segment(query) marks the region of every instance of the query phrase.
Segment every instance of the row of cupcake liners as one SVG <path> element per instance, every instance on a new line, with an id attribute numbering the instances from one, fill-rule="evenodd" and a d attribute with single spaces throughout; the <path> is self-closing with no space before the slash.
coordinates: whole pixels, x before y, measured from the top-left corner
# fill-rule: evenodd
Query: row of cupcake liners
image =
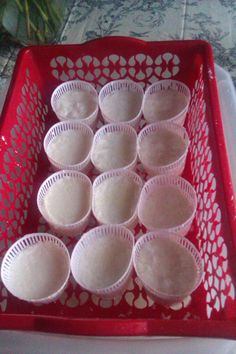
<path id="1" fill-rule="evenodd" d="M 180 176 L 167 176 L 163 175 L 153 177 L 143 184 L 142 178 L 136 173 L 132 171 L 118 169 L 99 174 L 92 183 L 87 176 L 80 172 L 69 170 L 63 170 L 50 175 L 42 184 L 39 189 L 37 197 L 37 205 L 41 214 L 48 223 L 52 229 L 62 236 L 79 236 L 85 229 L 88 226 L 91 214 L 94 216 L 98 224 L 107 224 L 107 215 L 99 215 L 97 206 L 96 205 L 98 201 L 97 192 L 102 184 L 110 180 L 115 184 L 118 177 L 122 178 L 124 182 L 128 180 L 137 189 L 138 197 L 133 214 L 128 217 L 120 224 L 130 229 L 134 228 L 139 221 L 149 230 L 154 230 L 176 232 L 182 236 L 186 235 L 190 228 L 196 212 L 197 204 L 197 199 L 195 190 L 189 182 Z M 50 188 L 65 177 L 69 177 L 75 179 L 87 188 L 88 207 L 81 219 L 74 223 L 64 225 L 51 219 L 45 207 L 45 198 Z M 177 224 L 173 227 L 159 228 L 149 223 L 145 222 L 144 213 L 149 198 L 161 186 L 169 188 L 174 188 L 186 197 L 186 202 L 189 202 L 190 215 L 183 223 Z M 113 203 L 116 207 L 116 201 L 107 200 L 106 209 Z"/>
<path id="2" fill-rule="evenodd" d="M 61 122 L 57 123 L 50 128 L 44 139 L 44 150 L 55 171 L 63 169 L 70 169 L 90 174 L 89 172 L 93 166 L 99 174 L 108 170 L 120 168 L 134 170 L 138 161 L 142 164 L 148 175 L 152 176 L 158 174 L 181 175 L 184 169 L 190 142 L 185 128 L 174 123 L 164 122 L 153 123 L 146 126 L 137 134 L 135 130 L 130 126 L 117 123 L 108 124 L 101 127 L 93 135 L 91 128 L 78 121 L 70 120 L 72 121 Z M 142 156 L 143 150 L 143 142 L 157 133 L 162 131 L 171 133 L 173 136 L 178 137 L 185 146 L 179 157 L 178 155 L 176 160 L 172 161 L 167 164 L 153 164 L 148 161 Z M 51 155 L 49 150 L 50 146 L 56 139 L 60 139 L 65 132 L 78 132 L 78 140 L 81 133 L 87 140 L 87 142 L 90 147 L 85 158 L 77 163 L 73 164 L 67 164 L 62 162 Z M 118 166 L 114 166 L 117 162 L 112 163 L 110 158 L 108 161 L 110 166 L 106 165 L 106 162 L 99 160 L 97 162 L 96 154 L 102 141 L 108 136 L 115 136 L 120 134 L 129 138 L 130 142 L 129 149 L 133 150 L 132 155 L 128 162 L 125 164 L 122 160 L 122 165 Z M 108 157 L 116 158 L 119 156 L 119 152 L 110 149 Z"/>
<path id="3" fill-rule="evenodd" d="M 126 271 L 120 279 L 113 285 L 104 289 L 96 289 L 86 288 L 86 285 L 81 283 L 76 280 L 81 287 L 101 297 L 110 298 L 117 296 L 122 294 L 128 284 L 130 278 L 132 274 L 133 264 L 134 260 L 132 257 L 132 266 L 129 265 L 128 269 Z M 148 286 L 142 278 L 140 279 L 144 286 L 148 294 L 156 301 L 161 304 L 167 305 L 167 306 L 184 298 L 187 294 L 175 296 L 159 293 L 157 289 L 153 289 Z M 32 302 L 37 303 L 47 303 L 55 300 L 61 295 L 65 288 L 68 281 L 68 278 L 65 285 L 64 283 L 60 289 L 56 291 L 56 293 L 51 295 L 44 299 L 36 300 L 33 299 Z M 13 255 L 13 259 L 9 260 L 3 261 L 2 272 L 2 279 L 7 288 L 7 282 L 8 280 L 4 273 L 8 271 L 4 265 L 6 262 L 10 267 L 10 263 L 18 253 L 13 251 L 13 253 L 9 249 L 9 253 Z M 198 268 L 198 280 L 196 283 L 195 288 L 198 286 L 201 279 L 201 267 L 200 262 L 198 258 L 200 257 L 198 253 L 193 254 Z M 20 239 L 23 248 L 25 247 L 29 247 L 30 242 L 24 242 L 24 238 Z M 107 228 L 113 227 L 118 228 L 123 227 L 119 225 L 103 225 L 104 228 L 109 227 Z M 74 267 L 78 266 L 78 258 L 74 257 Z M 77 174 L 77 172 L 73 171 L 68 171 L 66 175 Z M 81 242 L 85 240 L 86 234 L 85 234 L 80 238 Z M 181 236 L 174 234 L 173 235 L 174 238 L 178 237 L 182 238 Z M 97 228 L 89 230 L 92 234 Z M 164 232 L 165 236 L 171 234 L 170 232 Z M 163 233 L 158 231 L 155 235 L 159 235 Z M 76 279 L 74 275 L 72 270 L 73 277 Z M 143 240 L 142 236 L 139 240 Z M 187 239 L 187 246 L 189 241 Z M 191 250 L 191 253 L 195 251 Z M 7 258 L 7 253 L 5 257 Z M 22 252 L 22 248 L 20 249 Z M 194 291 L 195 289 L 191 290 Z"/>
<path id="4" fill-rule="evenodd" d="M 143 113 L 143 98 L 141 108 L 137 116 L 133 118 L 127 124 L 115 124 L 113 120 L 103 112 L 102 105 L 103 102 L 106 97 L 113 94 L 117 90 L 134 91 L 139 92 L 142 96 L 142 88 L 135 83 L 124 80 L 117 80 L 108 84 L 100 91 L 99 98 L 99 106 L 102 117 L 105 123 L 109 123 L 96 132 L 91 151 L 96 150 L 96 141 L 107 132 L 123 131 L 130 135 L 134 140 L 135 132 L 139 127 L 141 118 Z M 176 117 L 173 117 L 166 122 L 160 122 L 156 124 L 149 124 L 141 131 L 139 142 L 147 131 L 154 131 L 159 129 L 172 128 L 178 135 L 182 137 L 186 144 L 186 151 L 179 159 L 165 168 L 149 168 L 143 164 L 142 164 L 149 175 L 161 174 L 182 174 L 185 164 L 189 142 L 188 136 L 184 128 L 176 125 L 175 123 L 183 125 L 188 108 L 188 104 Z M 190 93 L 187 87 L 179 82 L 172 80 L 165 80 L 164 82 L 160 82 L 153 85 L 145 92 L 149 95 L 151 95 L 159 90 L 173 89 L 183 93 L 188 99 L 189 104 Z M 101 183 L 105 176 L 117 174 L 117 171 L 106 172 L 99 170 L 91 157 L 93 165 L 99 173 L 103 174 L 97 177 L 92 186 Z M 175 297 L 164 297 L 154 291 L 144 284 L 147 291 L 157 299 L 162 300 L 161 302 L 175 301 L 179 300 Z M 181 228 L 170 231 L 179 231 L 181 235 L 185 235 L 188 231 L 194 217 L 194 212 L 192 218 L 184 224 L 181 233 Z M 190 185 L 183 189 L 184 194 L 190 193 L 191 197 L 194 201 L 194 206 L 196 209 L 196 196 L 193 197 L 194 190 L 188 191 L 192 188 Z M 138 221 L 138 217 L 134 215 L 128 223 L 124 223 L 123 226 L 134 228 L 134 223 Z M 127 169 L 134 169 L 138 160 L 137 153 L 133 161 L 127 167 Z M 136 134 L 137 152 L 138 150 L 137 136 Z M 147 119 L 145 123 L 150 123 Z M 159 230 L 159 232 L 163 232 L 163 230 Z M 101 293 L 97 293 L 97 295 L 101 295 Z M 173 169 L 176 171 L 173 173 Z M 171 128 L 171 123 L 173 124 Z"/>
<path id="5" fill-rule="evenodd" d="M 172 233 L 166 233 L 150 232 L 145 234 L 135 242 L 133 233 L 125 227 L 118 225 L 104 225 L 93 228 L 83 235 L 74 247 L 70 256 L 68 249 L 62 241 L 54 235 L 42 233 L 29 234 L 16 241 L 9 249 L 4 257 L 1 268 L 1 278 L 6 288 L 15 296 L 24 301 L 31 302 L 35 304 L 45 304 L 56 301 L 62 294 L 68 285 L 71 274 L 77 285 L 83 289 L 102 298 L 113 298 L 122 295 L 129 283 L 134 270 L 140 280 L 149 296 L 154 299 L 157 303 L 168 306 L 180 301 L 197 289 L 202 280 L 203 274 L 203 267 L 200 254 L 192 243 L 187 239 Z M 177 245 L 181 246 L 192 257 L 196 267 L 196 278 L 191 289 L 186 293 L 178 293 L 172 294 L 168 293 L 164 293 L 155 288 L 149 286 L 142 275 L 143 274 L 139 274 L 138 267 L 140 254 L 147 244 L 151 241 L 157 239 L 167 239 Z M 67 271 L 62 283 L 54 292 L 43 298 L 32 298 L 34 299 L 19 297 L 12 288 L 11 279 L 12 275 L 11 266 L 17 256 L 28 248 L 38 245 L 41 243 L 49 243 L 63 251 L 63 258 L 61 261 L 67 265 Z M 89 286 L 86 283 L 81 277 L 83 271 L 80 267 L 80 260 L 83 253 L 86 248 L 92 245 L 96 248 L 96 241 L 101 238 L 110 240 L 113 238 L 122 242 L 124 247 L 130 250 L 128 264 L 118 279 L 113 283 L 108 286 L 98 288 Z"/>
<path id="6" fill-rule="evenodd" d="M 66 287 L 71 273 L 78 284 L 84 289 L 101 297 L 110 298 L 120 295 L 126 288 L 134 270 L 141 281 L 148 294 L 161 304 L 168 305 L 181 300 L 195 290 L 201 282 L 203 271 L 200 254 L 192 243 L 184 237 L 188 232 L 193 221 L 197 205 L 196 192 L 189 182 L 179 176 L 184 170 L 189 144 L 189 138 L 183 125 L 187 113 L 190 97 L 189 89 L 182 83 L 175 80 L 166 80 L 160 81 L 148 87 L 145 93 L 140 85 L 130 80 L 117 80 L 109 83 L 102 88 L 99 95 L 91 84 L 78 80 L 73 80 L 58 86 L 54 91 L 51 98 L 51 105 L 60 122 L 51 127 L 44 139 L 44 149 L 52 166 L 57 172 L 49 176 L 43 183 L 38 191 L 37 200 L 38 209 L 57 236 L 46 234 L 33 234 L 24 236 L 11 246 L 3 260 L 1 270 L 1 277 L 5 285 L 9 290 L 10 268 L 11 264 L 20 252 L 38 242 L 54 242 L 55 246 L 64 248 L 65 262 L 70 258 L 70 264 L 65 281 L 57 291 L 46 298 L 40 299 L 27 299 L 27 301 L 41 304 L 55 301 L 59 298 Z M 168 238 L 185 248 L 193 256 L 197 269 L 198 276 L 192 289 L 188 294 L 164 294 L 156 289 L 151 288 L 137 271 L 137 264 L 140 252 L 150 240 L 159 237 Z M 118 234 L 127 242 L 132 249 L 129 265 L 120 278 L 113 284 L 101 289 L 89 288 L 80 280 L 78 267 L 80 254 L 87 245 L 98 237 L 109 237 L 111 233 Z M 96 215 L 94 204 L 94 198 L 97 186 L 110 178 L 121 175 L 131 179 L 139 188 L 139 197 L 133 216 L 121 224 L 104 224 Z M 45 196 L 50 187 L 65 176 L 72 176 L 88 187 L 90 200 L 89 207 L 83 218 L 72 224 L 62 225 L 54 223 L 46 213 L 44 205 Z M 171 228 L 161 229 L 147 225 L 142 220 L 142 210 L 145 206 L 145 202 L 149 194 L 154 192 L 156 187 L 162 185 L 170 185 L 180 189 L 191 205 L 193 210 L 189 219 L 180 225 Z M 161 129 L 169 129 L 182 138 L 186 146 L 184 154 L 168 166 L 155 167 L 146 165 L 140 158 L 140 144 L 145 136 Z M 96 143 L 105 133 L 123 132 L 135 141 L 136 153 L 133 160 L 125 167 L 104 172 L 97 167 L 93 159 L 93 152 L 96 148 Z M 168 120 L 152 123 L 144 116 L 147 125 L 136 135 L 139 128 L 146 97 L 160 90 L 175 90 L 184 94 L 187 100 L 187 104 L 181 112 Z M 91 141 L 90 151 L 84 160 L 75 165 L 63 165 L 52 159 L 47 153 L 47 149 L 52 140 L 57 136 L 68 130 L 79 131 L 88 137 Z M 141 107 L 137 116 L 124 123 L 116 123 L 103 113 L 103 101 L 108 96 L 119 90 L 138 92 L 142 98 Z M 64 93 L 77 90 L 87 91 L 97 100 L 97 106 L 94 112 L 87 118 L 66 120 L 56 112 L 56 103 Z M 65 236 L 80 236 L 70 257 L 65 244 L 59 239 L 60 235 Z M 141 177 L 134 172 L 137 162 L 141 164 L 151 178 L 143 184 Z M 142 222 L 147 231 L 135 241 L 132 230 L 138 222 Z M 99 111 L 105 123 L 111 123 L 103 126 L 94 134 Z M 84 233 L 92 215 L 96 218 L 97 226 Z M 93 166 L 99 174 L 92 183 L 88 176 Z"/>
<path id="7" fill-rule="evenodd" d="M 111 123 L 101 127 L 95 134 L 89 155 L 90 155 L 90 161 L 98 173 L 104 173 L 104 170 L 100 169 L 96 164 L 93 157 L 93 152 L 96 151 L 97 143 L 101 137 L 108 133 L 112 133 L 123 132 L 129 136 L 131 140 L 136 141 L 136 153 L 132 161 L 126 167 L 120 167 L 120 169 L 127 170 L 135 169 L 138 160 L 150 176 L 159 174 L 174 175 L 181 175 L 184 169 L 187 155 L 188 152 L 189 140 L 187 133 L 184 127 L 173 123 L 176 117 L 172 117 L 166 121 L 161 121 L 153 124 L 149 124 L 141 130 L 138 136 L 135 130 L 131 127 L 133 126 L 120 123 Z M 185 144 L 186 147 L 184 153 L 175 161 L 165 166 L 150 166 L 140 159 L 140 153 L 142 141 L 148 134 L 151 134 L 162 129 L 173 132 L 181 138 Z M 146 89 L 145 94 L 144 93 L 142 86 L 131 80 L 116 80 L 110 82 L 104 86 L 99 93 L 98 98 L 98 105 L 105 123 L 111 122 L 111 120 L 107 120 L 102 109 L 102 104 L 105 98 L 115 94 L 118 91 L 130 91 L 139 93 L 142 98 L 141 109 L 139 113 L 142 115 L 145 101 L 145 95 L 150 97 L 157 92 L 165 90 L 173 90 L 184 94 L 187 99 L 186 105 L 182 111 L 177 114 L 177 122 L 179 122 L 179 116 L 185 119 L 190 99 L 190 92 L 187 86 L 181 82 L 176 80 L 162 80 L 153 84 Z M 67 92 L 71 90 L 91 90 L 93 95 L 95 90 L 91 84 L 78 80 L 72 80 L 58 86 L 54 91 L 51 98 L 52 108 L 56 114 L 54 100 L 55 94 L 60 97 L 62 89 Z M 125 223 L 125 226 L 133 226 L 139 219 L 134 217 L 131 222 Z M 188 224 L 184 226 L 183 234 L 187 232 L 190 226 Z M 44 144 L 45 151 L 47 154 L 47 146 L 49 145 Z M 87 170 L 89 170 L 89 163 L 87 159 Z M 57 124 L 63 124 L 63 121 Z M 74 165 L 72 168 L 77 169 Z M 176 230 L 180 231 L 181 227 Z"/>
<path id="8" fill-rule="evenodd" d="M 64 120 L 69 118 L 64 116 L 63 116 L 58 109 L 57 105 L 58 103 L 65 93 L 78 92 L 85 92 L 96 100 L 96 107 L 92 113 L 87 117 L 82 118 L 83 122 L 93 128 L 95 129 L 99 110 L 106 124 L 107 123 L 121 122 L 124 124 L 129 124 L 137 130 L 139 126 L 142 115 L 147 122 L 147 123 L 151 123 L 151 118 L 149 114 L 145 113 L 145 106 L 148 102 L 149 98 L 154 94 L 161 91 L 174 91 L 181 94 L 185 97 L 186 101 L 182 106 L 179 112 L 175 112 L 172 116 L 169 117 L 168 121 L 174 122 L 183 126 L 185 120 L 191 96 L 189 88 L 182 82 L 175 80 L 169 79 L 157 81 L 151 85 L 144 91 L 141 85 L 131 80 L 125 79 L 111 81 L 104 85 L 98 94 L 93 85 L 85 81 L 79 80 L 73 80 L 60 84 L 53 92 L 51 98 L 51 105 L 54 112 L 59 120 Z M 130 118 L 123 122 L 122 114 L 118 111 L 116 105 L 114 108 L 110 107 L 111 111 L 108 115 L 106 111 L 106 103 L 113 95 L 122 92 L 127 92 L 136 93 L 139 97 L 139 101 L 137 104 L 136 114 L 129 117 Z M 118 102 L 118 108 L 119 106 L 120 102 Z"/>

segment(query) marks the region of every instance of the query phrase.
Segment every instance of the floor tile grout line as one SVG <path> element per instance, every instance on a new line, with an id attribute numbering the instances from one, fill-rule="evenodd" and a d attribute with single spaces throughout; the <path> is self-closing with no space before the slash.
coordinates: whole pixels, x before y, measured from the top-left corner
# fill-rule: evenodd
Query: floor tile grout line
<path id="1" fill-rule="evenodd" d="M 63 38 L 64 34 L 66 31 L 67 26 L 71 16 L 72 16 L 72 11 L 74 8 L 76 4 L 77 0 L 74 0 L 69 13 L 66 20 L 62 30 L 60 36 L 59 42 L 61 42 L 62 38 Z"/>
<path id="2" fill-rule="evenodd" d="M 15 45 L 14 45 L 10 52 L 7 60 L 4 66 L 3 67 L 3 68 L 0 73 L 1 76 L 5 74 L 4 73 L 12 58 L 17 48 Z M 20 49 L 19 47 L 18 50 Z M 11 74 L 12 76 L 12 73 Z"/>
<path id="3" fill-rule="evenodd" d="M 187 12 L 188 0 L 186 0 L 184 1 L 183 14 L 183 23 L 180 37 L 183 41 L 184 38 L 185 29 L 186 23 L 186 16 Z"/>

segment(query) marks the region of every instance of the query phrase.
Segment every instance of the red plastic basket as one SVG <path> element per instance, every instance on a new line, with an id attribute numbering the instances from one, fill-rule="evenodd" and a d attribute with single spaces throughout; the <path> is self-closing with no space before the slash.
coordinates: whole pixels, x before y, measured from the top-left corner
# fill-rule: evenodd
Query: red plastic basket
<path id="1" fill-rule="evenodd" d="M 50 105 L 50 96 L 55 87 L 65 80 L 77 78 L 92 82 L 98 90 L 111 79 L 130 78 L 142 84 L 144 88 L 156 80 L 170 78 L 182 81 L 189 86 L 192 96 L 191 103 L 185 125 L 191 141 L 184 176 L 197 189 L 198 205 L 195 221 L 187 237 L 193 242 L 200 251 L 203 259 L 205 272 L 202 285 L 188 298 L 178 305 L 168 308 L 153 303 L 147 296 L 141 285 L 134 276 L 132 283 L 122 297 L 114 300 L 102 300 L 80 289 L 71 278 L 70 284 L 60 299 L 52 304 L 37 306 L 20 301 L 10 295 L 0 282 L 0 328 L 7 329 L 33 330 L 88 335 L 156 335 L 207 336 L 236 338 L 236 303 L 235 294 L 236 264 L 235 233 L 236 229 L 235 204 L 226 151 L 219 108 L 216 85 L 212 52 L 210 45 L 203 41 L 146 42 L 135 39 L 119 37 L 111 37 L 93 41 L 80 45 L 35 46 L 23 49 L 19 54 L 10 88 L 2 115 L 0 142 L 0 209 L 1 217 L 0 252 L 1 258 L 10 245 L 25 233 L 41 231 L 50 232 L 49 227 L 40 216 L 36 206 L 36 195 L 40 184 L 51 172 L 47 159 L 42 150 L 43 138 L 51 125 L 57 121 Z M 76 242 L 75 238 L 62 239 L 71 250 Z M 143 225 L 138 225 L 135 230 L 136 235 L 145 232 Z M 95 225 L 95 221 L 91 218 L 90 227 Z"/>

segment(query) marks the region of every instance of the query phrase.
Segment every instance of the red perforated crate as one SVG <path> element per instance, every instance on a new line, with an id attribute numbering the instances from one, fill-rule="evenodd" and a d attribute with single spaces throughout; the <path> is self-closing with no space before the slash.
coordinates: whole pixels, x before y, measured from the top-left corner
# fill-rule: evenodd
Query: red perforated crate
<path id="1" fill-rule="evenodd" d="M 50 126 L 57 121 L 50 105 L 50 97 L 53 90 L 62 81 L 77 78 L 92 82 L 98 90 L 109 80 L 121 78 L 130 78 L 146 86 L 159 79 L 172 78 L 182 81 L 189 86 L 192 96 L 191 103 L 185 125 L 191 140 L 187 162 L 183 176 L 197 189 L 198 205 L 195 221 L 187 237 L 194 243 L 201 252 L 205 272 L 202 285 L 182 303 L 169 308 L 152 303 L 135 277 L 123 297 L 113 300 L 102 300 L 80 289 L 71 278 L 70 284 L 60 299 L 56 303 L 40 306 L 35 306 L 19 300 L 10 295 L 0 282 L 0 328 L 8 329 L 33 330 L 89 335 L 155 335 L 208 336 L 236 338 L 236 301 L 235 296 L 236 262 L 235 236 L 236 226 L 235 204 L 223 134 L 215 78 L 212 51 L 208 43 L 200 41 L 145 42 L 140 40 L 122 37 L 111 37 L 93 41 L 80 45 L 35 46 L 23 49 L 19 55 L 1 120 L 0 143 L 1 150 L 0 161 L 0 211 L 1 217 L 0 252 L 1 258 L 10 245 L 25 233 L 40 231 L 50 231 L 47 225 L 40 216 L 36 206 L 36 195 L 40 184 L 51 171 L 42 147 L 43 137 Z M 70 251 L 76 241 L 73 237 L 64 239 Z M 145 231 L 141 224 L 134 231 L 139 234 Z M 95 225 L 92 218 L 90 227 Z"/>

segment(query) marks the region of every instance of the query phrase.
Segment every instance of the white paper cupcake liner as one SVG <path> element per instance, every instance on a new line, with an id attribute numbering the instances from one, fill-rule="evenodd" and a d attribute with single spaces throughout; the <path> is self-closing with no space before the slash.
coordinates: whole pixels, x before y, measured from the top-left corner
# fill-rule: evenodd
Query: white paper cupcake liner
<path id="1" fill-rule="evenodd" d="M 29 247 L 34 245 L 40 242 L 40 243 L 44 242 L 48 243 L 49 242 L 54 245 L 58 248 L 62 249 L 64 256 L 61 262 L 68 263 L 68 271 L 63 283 L 55 292 L 48 296 L 43 298 L 37 299 L 25 299 L 18 297 L 22 300 L 39 304 L 44 304 L 49 303 L 55 301 L 60 297 L 67 285 L 69 279 L 70 273 L 70 258 L 69 253 L 65 245 L 61 240 L 54 236 L 50 234 L 44 233 L 35 233 L 26 235 L 18 240 L 9 248 L 4 257 L 2 262 L 1 271 L 1 278 L 5 287 L 6 287 L 9 292 L 11 292 L 10 277 L 11 279 L 11 266 L 15 259 L 21 252 L 25 250 Z M 15 294 L 12 295 L 16 296 Z"/>
<path id="2" fill-rule="evenodd" d="M 39 189 L 37 196 L 37 205 L 40 212 L 44 218 L 48 223 L 52 229 L 59 235 L 64 236 L 77 236 L 81 234 L 88 225 L 91 212 L 92 187 L 91 181 L 87 176 L 80 172 L 71 170 L 63 170 L 53 174 L 46 179 L 42 184 Z M 45 208 L 44 202 L 46 194 L 53 184 L 65 177 L 72 177 L 77 179 L 78 183 L 82 183 L 89 191 L 90 206 L 85 215 L 81 219 L 76 222 L 71 224 L 67 224 L 63 225 L 52 221 Z"/>
<path id="3" fill-rule="evenodd" d="M 144 94 L 142 86 L 132 80 L 122 79 L 123 80 L 118 80 L 112 81 L 106 84 L 101 90 L 98 97 L 100 110 L 104 120 L 107 123 L 115 123 L 115 121 L 109 116 L 104 112 L 104 99 L 110 96 L 116 92 L 119 91 L 135 92 L 139 94 L 140 96 L 140 109 L 137 115 L 133 117 L 130 117 L 130 119 L 124 122 L 116 121 L 116 123 L 127 124 L 131 125 L 131 126 L 137 130 L 141 119 L 142 113 L 142 106 L 143 96 Z M 116 113 L 119 115 L 119 112 Z"/>
<path id="4" fill-rule="evenodd" d="M 158 175 L 172 175 L 176 176 L 182 174 L 185 167 L 189 144 L 190 143 L 188 135 L 184 127 L 177 124 L 163 121 L 155 123 L 148 125 L 141 130 L 138 136 L 137 142 L 137 146 L 138 154 L 140 160 L 147 173 L 151 176 Z M 157 166 L 149 164 L 142 156 L 142 145 L 143 141 L 147 136 L 159 131 L 168 131 L 173 133 L 177 136 L 183 141 L 186 147 L 182 155 L 176 160 L 169 164 L 165 165 L 161 165 Z"/>
<path id="5" fill-rule="evenodd" d="M 124 124 L 116 123 L 112 123 L 102 127 L 98 130 L 94 136 L 93 143 L 91 151 L 91 160 L 97 171 L 101 173 L 105 172 L 109 170 L 109 168 L 105 169 L 101 169 L 97 163 L 95 159 L 94 155 L 96 151 L 99 140 L 105 136 L 106 135 L 112 133 L 112 134 L 121 133 L 129 137 L 130 141 L 130 145 L 131 143 L 135 148 L 136 152 L 132 160 L 130 160 L 129 164 L 128 164 L 124 166 L 117 166 L 116 169 L 123 168 L 121 169 L 128 170 L 132 170 L 135 168 L 137 161 L 137 135 L 135 130 L 131 126 Z M 113 151 L 115 157 L 115 150 L 114 152 Z"/>
<path id="6" fill-rule="evenodd" d="M 90 230 L 90 231 L 83 235 L 74 248 L 71 257 L 71 271 L 73 276 L 75 280 L 81 287 L 94 294 L 100 297 L 105 298 L 113 298 L 119 295 L 122 295 L 128 284 L 132 273 L 133 267 L 132 255 L 134 244 L 134 238 L 133 234 L 129 230 L 122 226 L 116 225 L 103 225 Z M 130 260 L 128 266 L 120 278 L 114 283 L 109 286 L 103 288 L 89 287 L 81 280 L 80 265 L 80 257 L 86 247 L 96 242 L 96 240 L 102 238 L 114 238 L 119 239 L 126 242 L 125 247 L 130 249 Z"/>
<path id="7" fill-rule="evenodd" d="M 185 120 L 190 102 L 191 96 L 191 94 L 189 88 L 183 83 L 179 81 L 170 79 L 165 79 L 167 80 L 161 80 L 154 83 L 147 88 L 144 95 L 142 111 L 145 119 L 148 123 L 155 123 L 149 119 L 151 118 L 145 113 L 145 105 L 148 104 L 147 101 L 151 96 L 157 92 L 165 90 L 170 90 L 176 91 L 183 94 L 186 98 L 186 103 L 183 107 L 181 111 L 177 114 L 173 116 L 166 120 L 166 121 L 175 123 L 180 125 L 184 125 Z"/>
<path id="8" fill-rule="evenodd" d="M 191 226 L 195 216 L 197 205 L 197 198 L 195 190 L 189 182 L 183 178 L 179 176 L 170 176 L 162 175 L 153 177 L 147 181 L 143 187 L 142 191 L 140 195 L 138 206 L 138 216 L 139 220 L 149 231 L 170 232 L 175 233 L 181 236 L 185 236 L 188 232 Z M 145 222 L 143 218 L 143 212 L 147 207 L 146 203 L 147 199 L 151 194 L 155 193 L 155 189 L 161 186 L 169 186 L 174 187 L 178 190 L 185 196 L 189 203 L 191 207 L 192 211 L 190 217 L 182 223 L 173 227 L 159 228 Z M 163 203 L 166 201 L 162 200 L 161 202 Z"/>
<path id="9" fill-rule="evenodd" d="M 196 290 L 199 286 L 202 280 L 204 271 L 203 267 L 203 263 L 200 254 L 194 245 L 187 239 L 173 233 L 165 232 L 150 232 L 140 237 L 136 244 L 134 248 L 133 255 L 133 260 L 134 268 L 138 277 L 149 295 L 157 302 L 164 305 L 170 305 L 182 301 L 185 297 L 189 295 Z M 167 294 L 162 292 L 156 288 L 150 287 L 146 282 L 142 274 L 138 271 L 139 258 L 142 251 L 149 242 L 158 239 L 168 239 L 172 242 L 185 248 L 193 258 L 197 269 L 196 274 L 196 278 L 193 287 L 187 292 L 176 294 Z"/>
<path id="10" fill-rule="evenodd" d="M 44 150 L 48 158 L 55 170 L 76 170 L 82 172 L 87 173 L 91 167 L 90 154 L 91 148 L 84 160 L 76 164 L 70 165 L 72 164 L 63 164 L 56 160 L 51 158 L 48 152 L 49 145 L 53 142 L 53 140 L 65 132 L 71 131 L 81 133 L 85 136 L 89 143 L 92 148 L 93 136 L 93 131 L 89 126 L 74 120 L 69 121 L 59 122 L 51 127 L 45 136 L 43 146 L 44 146 Z M 80 138 L 78 134 L 78 139 Z"/>
<path id="11" fill-rule="evenodd" d="M 64 116 L 60 114 L 60 112 L 56 109 L 57 103 L 60 99 L 65 93 L 70 92 L 77 91 L 86 92 L 90 95 L 96 99 L 97 103 L 96 109 L 87 117 L 83 119 L 79 119 L 79 120 L 88 125 L 93 129 L 96 125 L 97 118 L 99 109 L 98 104 L 98 95 L 96 89 L 89 83 L 85 81 L 77 80 L 72 80 L 61 84 L 58 86 L 56 88 L 53 92 L 51 98 L 51 106 L 53 110 L 57 116 L 58 119 L 62 121 L 67 120 Z"/>
<path id="12" fill-rule="evenodd" d="M 107 223 L 105 222 L 98 217 L 96 208 L 95 207 L 96 190 L 99 185 L 100 185 L 111 178 L 121 176 L 133 182 L 138 188 L 140 194 L 143 184 L 141 177 L 136 174 L 135 172 L 127 170 L 117 169 L 116 170 L 112 170 L 104 173 L 100 175 L 94 180 L 93 185 L 93 189 L 92 208 L 93 214 L 100 225 L 105 224 Z M 138 206 L 138 202 L 134 212 L 132 216 L 122 223 L 118 225 L 120 225 L 124 226 L 130 229 L 131 229 L 137 224 L 138 220 L 138 216 L 137 212 Z"/>

